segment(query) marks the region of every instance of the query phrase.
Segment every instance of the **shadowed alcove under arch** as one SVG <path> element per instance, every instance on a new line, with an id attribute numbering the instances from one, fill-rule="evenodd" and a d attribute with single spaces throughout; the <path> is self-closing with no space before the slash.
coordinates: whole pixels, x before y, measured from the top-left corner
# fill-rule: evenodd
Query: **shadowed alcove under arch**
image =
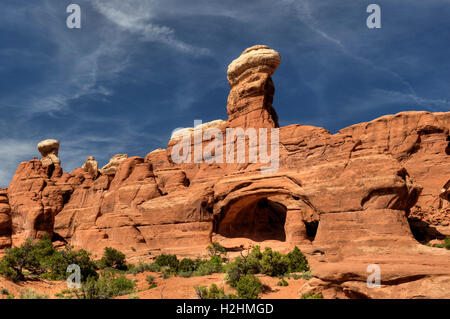
<path id="1" fill-rule="evenodd" d="M 286 207 L 265 197 L 257 197 L 255 198 L 250 197 L 241 199 L 229 206 L 229 208 L 223 211 L 220 219 L 216 221 L 215 230 L 216 233 L 228 238 L 247 238 L 258 242 L 266 240 L 273 240 L 286 241 L 285 227 L 286 215 Z"/>

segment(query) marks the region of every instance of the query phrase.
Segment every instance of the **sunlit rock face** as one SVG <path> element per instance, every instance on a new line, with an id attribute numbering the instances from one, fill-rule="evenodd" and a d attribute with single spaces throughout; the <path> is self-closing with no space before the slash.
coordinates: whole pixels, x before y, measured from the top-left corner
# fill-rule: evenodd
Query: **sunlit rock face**
<path id="1" fill-rule="evenodd" d="M 105 247 L 113 247 L 124 252 L 131 262 L 149 259 L 160 253 L 174 253 L 180 256 L 199 256 L 206 253 L 205 248 L 211 241 L 218 241 L 228 249 L 231 256 L 250 243 L 286 251 L 297 244 L 307 256 L 315 277 L 302 291 L 322 291 L 325 297 L 350 297 L 413 298 L 417 297 L 448 298 L 450 289 L 450 251 L 426 246 L 420 243 L 430 239 L 440 240 L 450 233 L 449 181 L 450 175 L 450 113 L 402 112 L 345 128 L 333 135 L 323 128 L 297 124 L 279 128 L 279 169 L 276 173 L 262 174 L 255 163 L 175 163 L 171 157 L 171 149 L 185 136 L 195 136 L 194 127 L 173 133 L 166 149 L 152 150 L 145 158 L 123 154 L 115 155 L 101 170 L 93 157 L 88 158 L 82 168 L 64 174 L 57 160 L 59 143 L 47 142 L 38 148 L 43 158 L 21 163 L 7 191 L 0 192 L 0 246 L 18 245 L 28 238 L 39 238 L 45 233 L 50 233 L 54 239 L 91 251 L 99 258 Z M 266 46 L 255 46 L 246 50 L 229 65 L 227 76 L 231 89 L 227 104 L 228 120 L 208 122 L 199 127 L 202 132 L 212 128 L 224 133 L 227 128 L 278 128 L 278 119 L 272 106 L 274 87 L 271 77 L 281 61 L 280 54 Z M 366 289 L 367 267 L 371 264 L 382 265 L 381 289 Z M 210 142 L 200 140 L 199 144 L 206 146 Z"/>

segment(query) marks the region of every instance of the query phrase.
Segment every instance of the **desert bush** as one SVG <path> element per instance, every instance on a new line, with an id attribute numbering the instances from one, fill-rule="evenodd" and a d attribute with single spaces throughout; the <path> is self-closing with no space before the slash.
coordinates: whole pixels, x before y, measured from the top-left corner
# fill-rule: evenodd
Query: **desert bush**
<path id="1" fill-rule="evenodd" d="M 2 259 L 0 263 L 0 274 L 11 280 L 16 282 L 24 279 L 24 270 L 27 270 L 33 274 L 39 274 L 43 272 L 40 262 L 38 259 L 39 253 L 35 251 L 35 248 L 29 239 L 20 247 L 14 247 L 6 250 L 6 255 Z"/>
<path id="2" fill-rule="evenodd" d="M 284 279 L 280 280 L 277 284 L 277 286 L 288 286 L 288 282 Z"/>
<path id="3" fill-rule="evenodd" d="M 236 287 L 238 282 L 241 277 L 242 276 L 246 274 L 245 270 L 244 261 L 242 258 L 238 257 L 231 263 L 229 263 L 225 266 L 226 272 L 226 281 L 230 286 L 235 287 Z"/>
<path id="4" fill-rule="evenodd" d="M 171 255 L 161 254 L 156 258 L 155 263 L 162 267 L 167 266 L 171 269 L 176 272 L 179 264 L 179 262 L 176 256 L 177 255 Z"/>
<path id="5" fill-rule="evenodd" d="M 134 294 L 129 296 L 128 295 L 128 299 L 140 299 L 140 297 Z"/>
<path id="6" fill-rule="evenodd" d="M 56 253 L 56 250 L 54 249 L 49 236 L 46 233 L 43 238 L 38 242 L 33 244 L 29 238 L 22 246 L 11 248 L 6 250 L 6 254 L 0 262 L 0 274 L 11 280 L 15 281 L 24 280 L 24 269 L 35 275 L 40 275 L 46 271 L 42 261 Z"/>
<path id="7" fill-rule="evenodd" d="M 291 272 L 304 272 L 309 270 L 309 267 L 307 259 L 297 246 L 295 246 L 293 250 L 287 254 L 287 259 L 289 263 L 288 267 L 288 271 Z"/>
<path id="8" fill-rule="evenodd" d="M 246 275 L 242 277 L 241 277 L 238 282 L 236 286 L 237 294 L 238 292 L 238 297 L 242 299 L 258 299 L 258 295 L 260 294 L 262 287 L 262 285 L 259 279 L 252 275 Z"/>
<path id="9" fill-rule="evenodd" d="M 448 236 L 446 236 L 444 243 L 445 248 L 449 250 L 450 250 L 450 237 Z"/>
<path id="10" fill-rule="evenodd" d="M 56 251 L 55 253 L 50 256 L 46 257 L 42 262 L 44 266 L 49 272 L 44 275 L 45 278 L 55 280 L 65 280 L 67 277 L 67 267 L 72 264 L 76 264 L 80 267 L 81 277 L 81 281 L 84 282 L 90 277 L 97 279 L 98 277 L 97 270 L 98 268 L 96 264 L 91 258 L 91 254 L 83 249 L 75 251 L 70 246 L 66 246 L 66 248 L 60 251 Z"/>
<path id="11" fill-rule="evenodd" d="M 199 286 L 201 287 L 195 286 L 194 288 L 199 299 L 236 299 L 236 296 L 232 294 L 227 294 L 224 292 L 224 288 L 218 288 L 216 284 L 212 284 L 208 290 L 208 288 L 204 286 Z"/>
<path id="12" fill-rule="evenodd" d="M 223 272 L 224 267 L 223 269 L 222 261 L 221 257 L 217 256 L 212 256 L 210 260 L 204 260 L 200 261 L 200 263 L 197 269 L 193 272 L 193 276 L 202 276 L 209 275 L 215 273 L 219 273 Z"/>
<path id="13" fill-rule="evenodd" d="M 54 295 L 59 299 L 70 299 L 74 298 L 75 294 L 74 293 L 75 290 L 68 289 L 64 289 Z"/>
<path id="14" fill-rule="evenodd" d="M 320 293 L 316 294 L 306 293 L 307 294 L 302 294 L 301 299 L 323 299 L 323 295 Z"/>
<path id="15" fill-rule="evenodd" d="M 194 276 L 194 272 L 187 271 L 189 272 L 180 272 L 176 275 L 183 278 L 189 278 Z"/>
<path id="16" fill-rule="evenodd" d="M 126 255 L 121 252 L 113 248 L 109 247 L 105 247 L 104 250 L 104 254 L 103 256 L 98 263 L 100 269 L 111 268 L 119 270 L 127 270 L 128 268 L 126 262 Z"/>
<path id="17" fill-rule="evenodd" d="M 9 291 L 7 289 L 3 288 L 0 290 L 0 292 L 1 294 L 7 296 L 5 295 L 9 295 Z"/>
<path id="18" fill-rule="evenodd" d="M 163 266 L 162 268 L 161 266 L 161 271 L 163 278 L 163 279 L 167 279 L 171 277 L 171 276 L 175 274 L 174 270 L 173 270 L 168 266 Z"/>
<path id="19" fill-rule="evenodd" d="M 96 265 L 90 258 L 90 254 L 85 250 L 74 251 L 68 246 L 63 250 L 59 251 L 54 248 L 49 236 L 46 234 L 40 241 L 33 243 L 29 239 L 21 247 L 16 247 L 6 250 L 6 254 L 0 262 L 0 273 L 9 279 L 15 281 L 19 281 L 24 279 L 24 272 L 25 270 L 34 275 L 38 275 L 51 280 L 64 280 L 67 276 L 67 267 L 71 264 L 77 264 L 81 269 L 81 278 L 84 282 L 89 276 L 97 277 L 96 269 Z"/>
<path id="20" fill-rule="evenodd" d="M 111 271 L 103 271 L 100 277 L 96 280 L 91 277 L 83 284 L 79 292 L 76 293 L 77 297 L 81 299 L 109 299 L 118 296 L 130 293 L 134 291 L 136 284 L 132 281 L 128 279 L 123 275 L 119 275 Z"/>
<path id="21" fill-rule="evenodd" d="M 231 285 L 232 287 L 236 287 L 237 283 L 242 276 L 249 274 L 255 274 L 262 273 L 261 262 L 263 255 L 260 250 L 260 246 L 255 246 L 246 258 L 238 257 L 231 263 L 228 263 L 225 267 L 227 283 Z"/>
<path id="22" fill-rule="evenodd" d="M 161 268 L 162 267 L 155 263 L 149 264 L 141 263 L 136 266 L 132 267 L 129 266 L 129 271 L 128 269 L 127 273 L 135 275 L 146 271 L 155 272 L 159 272 Z"/>
<path id="23" fill-rule="evenodd" d="M 292 274 L 291 275 L 294 280 L 297 280 L 303 277 L 303 273 L 302 275 L 294 274 L 296 273 Z"/>
<path id="24" fill-rule="evenodd" d="M 200 265 L 202 261 L 200 259 L 192 260 L 194 259 L 185 258 L 183 259 L 182 259 L 178 266 L 178 272 L 181 273 L 191 273 L 197 270 Z"/>
<path id="25" fill-rule="evenodd" d="M 49 297 L 48 295 L 37 293 L 39 292 L 35 292 L 32 288 L 26 288 L 20 292 L 20 299 L 48 299 Z"/>
<path id="26" fill-rule="evenodd" d="M 307 271 L 303 272 L 301 277 L 304 279 L 309 280 L 313 277 L 312 272 L 310 271 Z"/>
<path id="27" fill-rule="evenodd" d="M 279 275 L 283 275 L 288 272 L 289 268 L 289 259 L 278 252 L 272 250 L 271 248 L 267 247 L 264 251 L 262 255 L 261 264 L 260 262 L 262 273 L 275 277 Z"/>
<path id="28" fill-rule="evenodd" d="M 146 275 L 146 281 L 150 284 L 154 283 L 155 279 L 153 276 L 148 275 L 147 277 Z"/>
<path id="29" fill-rule="evenodd" d="M 206 248 L 210 256 L 219 256 L 226 255 L 226 250 L 223 246 L 216 242 L 212 242 L 211 245 L 210 245 Z"/>

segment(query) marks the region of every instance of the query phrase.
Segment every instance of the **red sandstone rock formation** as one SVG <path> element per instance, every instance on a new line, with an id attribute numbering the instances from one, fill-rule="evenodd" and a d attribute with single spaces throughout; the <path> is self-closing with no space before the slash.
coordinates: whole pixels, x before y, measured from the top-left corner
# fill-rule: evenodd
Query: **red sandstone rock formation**
<path id="1" fill-rule="evenodd" d="M 450 251 L 420 245 L 417 240 L 425 241 L 450 235 L 448 183 L 450 172 L 450 113 L 404 112 L 348 127 L 333 135 L 323 128 L 301 125 L 291 125 L 279 129 L 279 170 L 274 174 L 261 174 L 259 163 L 174 163 L 171 152 L 183 136 L 194 137 L 196 130 L 189 129 L 172 137 L 166 150 L 155 150 L 143 158 L 118 154 L 99 172 L 93 160 L 71 173 L 62 173 L 59 163 L 37 160 L 21 163 L 6 194 L 0 192 L 0 246 L 17 245 L 28 237 L 36 238 L 47 232 L 79 248 L 101 253 L 105 245 L 123 250 L 132 261 L 163 252 L 191 255 L 202 254 L 206 245 L 214 239 L 231 249 L 252 241 L 286 250 L 296 243 L 307 254 L 316 278 L 303 288 L 303 292 L 322 290 L 330 297 L 450 297 Z M 223 133 L 230 127 L 273 128 L 279 125 L 272 103 L 274 89 L 271 76 L 280 62 L 279 54 L 265 46 L 256 46 L 246 50 L 227 70 L 231 90 L 227 107 L 229 119 L 203 125 L 203 130 L 216 128 Z M 381 265 L 382 288 L 370 289 L 366 287 L 367 267 L 371 264 Z M 193 154 L 195 145 L 207 146 L 210 142 L 191 138 L 188 145 Z"/>
<path id="2" fill-rule="evenodd" d="M 11 247 L 11 235 L 12 231 L 11 218 L 10 212 L 11 212 L 6 190 L 0 189 L 0 248 Z"/>

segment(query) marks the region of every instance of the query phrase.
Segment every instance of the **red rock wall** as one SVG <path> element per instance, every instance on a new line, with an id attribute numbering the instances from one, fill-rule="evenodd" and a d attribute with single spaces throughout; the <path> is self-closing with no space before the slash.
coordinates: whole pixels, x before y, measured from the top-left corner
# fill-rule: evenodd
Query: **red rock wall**
<path id="1" fill-rule="evenodd" d="M 323 128 L 301 125 L 290 125 L 279 129 L 279 170 L 272 174 L 260 174 L 261 163 L 174 163 L 171 154 L 177 139 L 169 141 L 167 149 L 151 152 L 146 158 L 121 156 L 110 169 L 97 172 L 80 168 L 71 173 L 63 174 L 58 164 L 44 168 L 39 160 L 21 163 L 7 192 L 0 193 L 0 246 L 18 245 L 27 238 L 39 238 L 45 231 L 53 235 L 55 239 L 100 254 L 106 246 L 114 247 L 126 253 L 130 259 L 140 259 L 164 252 L 191 255 L 203 254 L 206 244 L 215 239 L 231 249 L 248 240 L 303 245 L 316 267 L 318 276 L 330 282 L 346 282 L 353 271 L 364 273 L 363 265 L 377 261 L 392 266 L 389 277 L 393 280 L 416 273 L 417 269 L 438 275 L 448 274 L 445 257 L 417 243 L 409 226 L 413 219 L 435 230 L 440 235 L 450 235 L 450 210 L 447 196 L 439 196 L 450 177 L 450 113 L 404 112 L 348 127 L 333 135 Z M 280 62 L 276 55 L 265 47 L 244 53 L 228 74 L 231 88 L 228 104 L 229 120 L 217 126 L 223 134 L 228 127 L 274 128 L 279 124 L 272 106 L 273 84 L 270 77 Z M 417 257 L 416 264 L 407 264 L 402 272 L 394 266 Z M 330 275 L 330 270 L 338 266 L 345 270 Z M 400 257 L 394 258 L 391 252 L 397 249 Z M 192 153 L 195 145 L 193 140 L 190 145 Z M 202 141 L 204 147 L 210 142 Z"/>

